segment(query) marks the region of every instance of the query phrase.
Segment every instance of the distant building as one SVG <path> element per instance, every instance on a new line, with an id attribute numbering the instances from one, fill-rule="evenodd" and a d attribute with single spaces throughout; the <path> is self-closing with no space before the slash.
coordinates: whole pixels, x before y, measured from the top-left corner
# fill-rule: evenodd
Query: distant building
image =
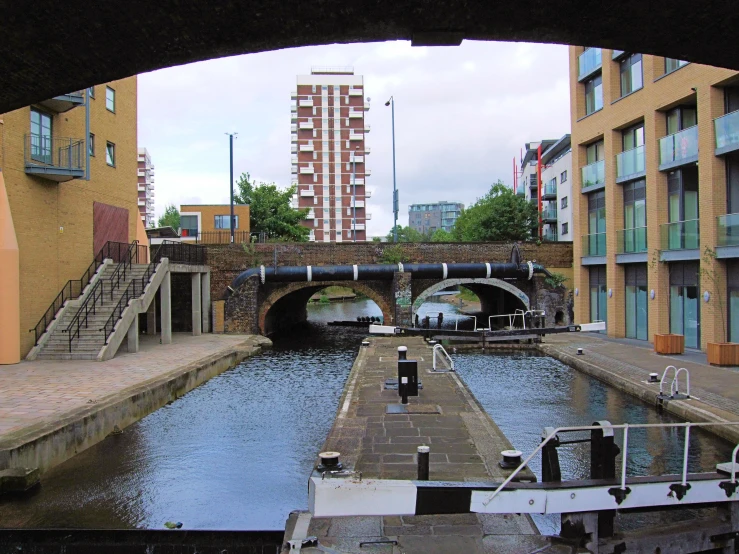
<path id="1" fill-rule="evenodd" d="M 541 201 L 542 239 L 552 241 L 572 241 L 573 237 L 571 204 L 572 200 L 571 195 L 572 152 L 570 134 L 557 139 L 547 139 L 537 142 L 526 143 L 525 150 L 518 172 L 517 181 L 517 193 L 535 204 L 539 210 L 539 190 L 541 189 Z M 541 150 L 541 182 L 538 178 L 538 158 L 539 146 Z"/>
<path id="2" fill-rule="evenodd" d="M 145 227 L 148 228 L 155 226 L 154 205 L 154 166 L 151 162 L 150 156 L 146 148 L 138 148 L 138 204 L 140 215 Z"/>
<path id="3" fill-rule="evenodd" d="M 409 206 L 409 226 L 413 229 L 423 234 L 432 233 L 439 229 L 443 229 L 444 231 L 451 232 L 464 206 L 464 204 L 441 201 L 433 204 L 413 204 Z"/>
<path id="4" fill-rule="evenodd" d="M 220 205 L 180 205 L 180 234 L 184 242 L 197 242 L 205 244 L 228 244 L 230 240 L 230 204 Z M 235 229 L 234 236 L 236 243 L 250 242 L 250 209 L 249 205 L 238 204 L 234 206 Z"/>
<path id="5" fill-rule="evenodd" d="M 297 186 L 297 208 L 311 208 L 303 224 L 310 229 L 309 240 L 323 242 L 366 241 L 366 222 L 370 217 L 366 210 L 366 202 L 370 195 L 366 188 L 366 179 L 371 174 L 365 163 L 365 157 L 370 153 L 365 141 L 370 129 L 363 117 L 370 104 L 365 102 L 363 76 L 354 74 L 353 68 L 323 68 L 313 67 L 310 75 L 297 76 L 297 89 L 292 93 L 291 122 L 292 184 Z"/>

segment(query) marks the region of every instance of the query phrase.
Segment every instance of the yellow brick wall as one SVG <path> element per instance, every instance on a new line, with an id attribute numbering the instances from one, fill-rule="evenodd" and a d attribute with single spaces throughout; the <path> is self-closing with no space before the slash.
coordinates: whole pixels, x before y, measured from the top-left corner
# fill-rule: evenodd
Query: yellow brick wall
<path id="1" fill-rule="evenodd" d="M 215 229 L 215 215 L 230 215 L 230 205 L 225 205 L 180 205 L 180 212 L 199 212 L 201 215 L 201 232 L 227 231 L 230 229 Z M 248 233 L 250 230 L 250 214 L 248 205 L 234 205 L 234 214 L 238 216 L 238 227 L 236 231 Z"/>
<path id="2" fill-rule="evenodd" d="M 116 91 L 116 113 L 110 113 L 105 106 L 105 85 L 95 86 L 95 98 L 91 100 L 90 130 L 95 136 L 96 155 L 91 158 L 90 180 L 76 179 L 61 183 L 26 174 L 24 170 L 24 136 L 30 132 L 30 107 L 23 108 L 1 115 L 0 163 L 4 176 L 20 252 L 21 353 L 24 357 L 33 345 L 33 333 L 29 333 L 64 285 L 70 279 L 78 279 L 93 260 L 93 202 L 99 202 L 129 209 L 129 240 L 136 239 L 136 221 L 138 217 L 137 192 L 137 78 L 131 77 L 108 84 Z M 85 106 L 79 106 L 65 113 L 53 114 L 52 131 L 54 137 L 69 137 L 85 140 Z M 105 158 L 105 141 L 116 144 L 116 168 L 108 167 Z"/>
<path id="3" fill-rule="evenodd" d="M 607 286 L 614 294 L 607 300 L 608 336 L 621 337 L 625 336 L 625 302 L 624 266 L 615 262 L 618 231 L 624 228 L 622 185 L 616 184 L 616 155 L 622 151 L 621 131 L 639 121 L 644 121 L 646 153 L 646 177 L 648 290 L 655 290 L 655 300 L 648 300 L 649 320 L 649 340 L 653 341 L 654 333 L 669 333 L 669 281 L 668 264 L 659 262 L 660 250 L 660 226 L 668 221 L 667 173 L 659 171 L 659 139 L 666 135 L 665 111 L 683 102 L 695 99 L 698 107 L 699 157 L 700 251 L 717 246 L 717 216 L 726 213 L 726 185 L 723 159 L 714 155 L 715 145 L 713 119 L 724 114 L 722 85 L 738 77 L 737 72 L 698 64 L 689 64 L 668 75 L 664 75 L 664 57 L 643 55 L 644 88 L 620 99 L 619 65 L 612 58 L 612 51 L 603 49 L 603 109 L 585 117 L 585 86 L 577 81 L 578 56 L 583 52 L 583 47 L 571 46 L 569 50 L 572 130 L 573 201 L 573 225 L 574 285 L 579 293 L 575 298 L 575 317 L 578 322 L 590 321 L 588 268 L 580 263 L 582 255 L 582 236 L 588 233 L 587 195 L 581 194 L 581 168 L 586 165 L 585 146 L 600 139 L 604 140 L 606 174 Z M 706 304 L 702 299 L 703 291 L 708 290 L 716 299 L 712 283 L 705 278 L 700 281 L 701 339 L 702 349 L 709 342 L 724 340 L 722 320 L 717 301 Z M 701 261 L 702 269 L 716 269 L 725 297 L 725 265 L 721 262 L 711 262 L 708 266 Z"/>

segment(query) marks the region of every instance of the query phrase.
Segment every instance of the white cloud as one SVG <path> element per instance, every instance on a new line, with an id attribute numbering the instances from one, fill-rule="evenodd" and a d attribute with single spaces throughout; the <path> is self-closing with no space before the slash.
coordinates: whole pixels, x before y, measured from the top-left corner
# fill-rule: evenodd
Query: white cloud
<path id="1" fill-rule="evenodd" d="M 400 196 L 399 223 L 406 225 L 408 204 L 456 199 L 469 205 L 499 179 L 511 184 L 512 160 L 526 141 L 558 137 L 570 131 L 567 46 L 464 41 L 460 47 L 414 48 L 407 41 L 310 47 L 246 55 L 202 62 L 141 75 L 139 79 L 139 145 L 148 147 L 156 168 L 156 212 L 162 213 L 167 203 L 204 202 L 228 202 L 228 130 L 240 133 L 234 145 L 234 177 L 247 170 L 255 179 L 290 184 L 290 93 L 295 87 L 295 75 L 308 73 L 312 65 L 352 65 L 365 79 L 366 94 L 373 99 L 366 119 L 372 128 L 367 141 L 373 152 L 366 158 L 373 175 L 367 179 L 372 196 L 367 205 L 373 219 L 368 223 L 369 235 L 386 234 L 392 225 L 392 162 L 390 109 L 383 104 L 392 95 L 395 100 L 397 179 Z"/>

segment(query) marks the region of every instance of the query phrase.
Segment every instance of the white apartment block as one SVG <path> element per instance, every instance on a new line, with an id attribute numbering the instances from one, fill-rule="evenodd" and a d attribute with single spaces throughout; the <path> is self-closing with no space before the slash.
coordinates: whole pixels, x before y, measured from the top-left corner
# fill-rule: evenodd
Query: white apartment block
<path id="1" fill-rule="evenodd" d="M 155 167 L 151 162 L 151 158 L 146 148 L 138 148 L 138 205 L 141 218 L 145 228 L 155 227 L 154 206 L 154 173 Z"/>

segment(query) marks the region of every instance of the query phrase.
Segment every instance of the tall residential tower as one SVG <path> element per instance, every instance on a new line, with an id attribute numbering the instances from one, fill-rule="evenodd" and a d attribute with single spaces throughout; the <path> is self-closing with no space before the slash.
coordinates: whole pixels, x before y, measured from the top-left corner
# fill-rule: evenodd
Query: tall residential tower
<path id="1" fill-rule="evenodd" d="M 154 166 L 151 162 L 151 158 L 146 148 L 138 148 L 138 203 L 141 220 L 146 228 L 154 227 Z"/>
<path id="2" fill-rule="evenodd" d="M 355 75 L 352 67 L 313 67 L 310 75 L 297 76 L 297 88 L 292 94 L 291 122 L 292 184 L 297 186 L 298 207 L 311 209 L 304 224 L 310 228 L 310 240 L 328 242 L 366 241 L 366 221 L 371 217 L 366 211 L 366 201 L 370 195 L 366 188 L 366 179 L 370 174 L 365 164 L 365 156 L 370 153 L 364 137 L 370 130 L 363 117 L 370 104 L 364 97 L 363 76 Z"/>

